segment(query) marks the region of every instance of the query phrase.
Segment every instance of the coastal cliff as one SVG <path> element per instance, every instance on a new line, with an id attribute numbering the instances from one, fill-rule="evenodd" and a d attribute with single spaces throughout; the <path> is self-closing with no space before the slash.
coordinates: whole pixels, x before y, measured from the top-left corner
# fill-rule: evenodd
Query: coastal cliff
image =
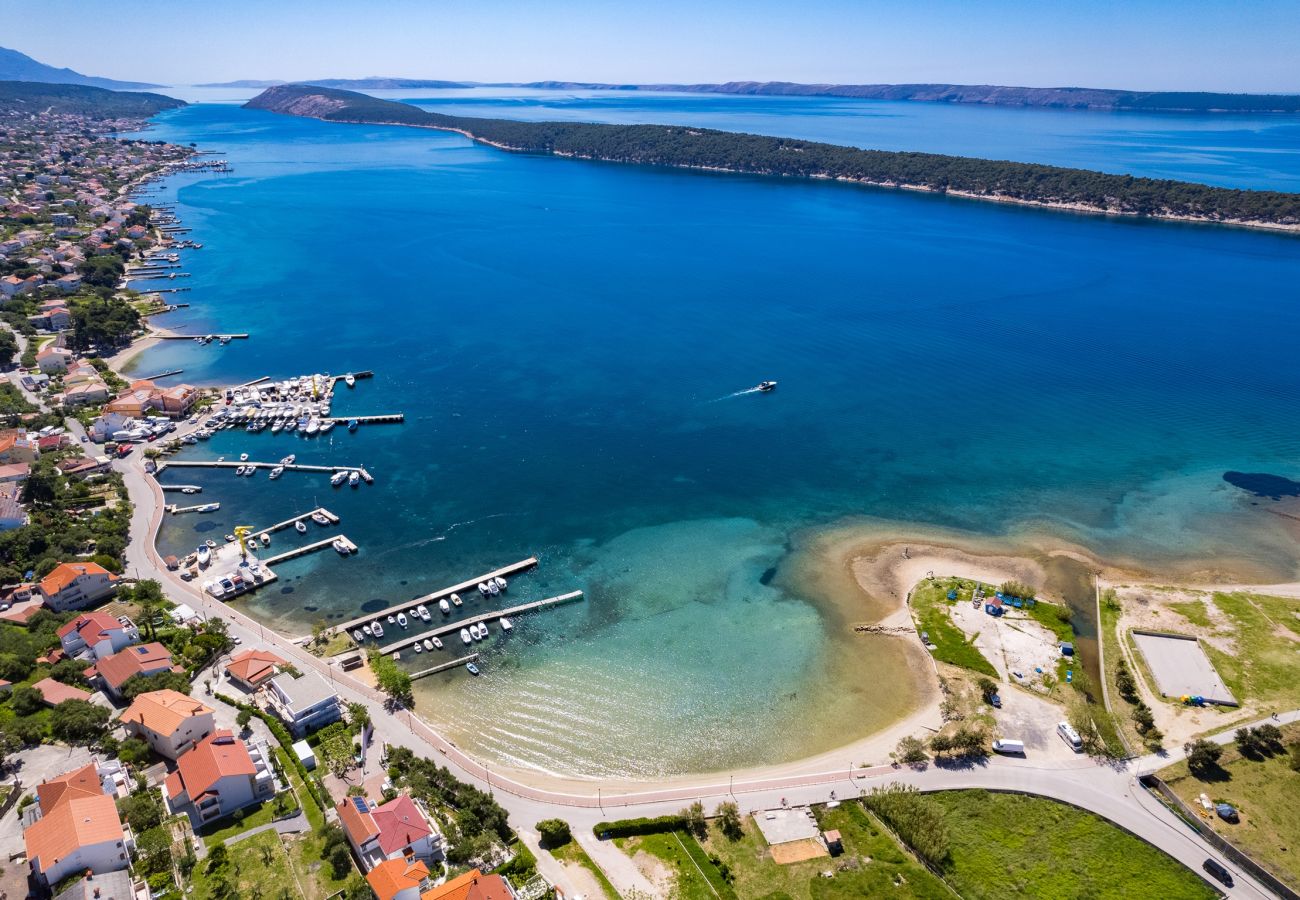
<path id="1" fill-rule="evenodd" d="M 921 190 L 973 198 L 1101 213 L 1300 230 L 1300 194 L 1265 191 L 1245 191 L 1170 180 L 1160 180 L 1043 165 L 925 153 L 867 150 L 808 141 L 680 126 L 533 122 L 442 115 L 353 92 L 310 85 L 273 86 L 246 103 L 245 107 L 339 122 L 406 125 L 452 131 L 501 149 L 593 160 L 762 175 L 836 180 L 881 187 Z"/>

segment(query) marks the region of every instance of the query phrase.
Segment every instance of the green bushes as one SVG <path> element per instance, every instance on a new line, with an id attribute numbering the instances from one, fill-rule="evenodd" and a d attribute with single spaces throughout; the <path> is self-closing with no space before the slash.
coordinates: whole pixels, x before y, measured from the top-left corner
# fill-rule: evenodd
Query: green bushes
<path id="1" fill-rule="evenodd" d="M 556 818 L 552 818 L 538 822 L 536 826 L 541 838 L 542 845 L 548 849 L 558 848 L 570 842 L 571 838 L 571 833 L 569 824 L 563 820 Z"/>
<path id="2" fill-rule="evenodd" d="M 948 860 L 950 853 L 950 838 L 942 807 L 919 792 L 915 787 L 894 783 L 874 789 L 863 800 L 864 804 L 892 829 L 924 862 L 933 867 L 940 867 Z"/>
<path id="3" fill-rule="evenodd" d="M 637 818 L 597 823 L 592 830 L 599 839 L 626 837 L 689 830 L 690 824 L 688 817 L 684 814 L 674 814 L 651 818 Z"/>

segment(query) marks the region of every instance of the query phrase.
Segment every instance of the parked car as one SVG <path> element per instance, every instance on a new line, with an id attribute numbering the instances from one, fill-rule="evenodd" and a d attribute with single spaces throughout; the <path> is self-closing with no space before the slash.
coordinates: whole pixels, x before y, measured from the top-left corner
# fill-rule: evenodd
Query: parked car
<path id="1" fill-rule="evenodd" d="M 1216 813 L 1223 820 L 1231 823 L 1235 823 L 1239 821 L 1239 813 L 1231 804 L 1225 803 L 1220 803 L 1216 805 Z"/>
<path id="2" fill-rule="evenodd" d="M 995 693 L 990 696 L 988 702 L 995 708 L 1001 708 L 1002 706 L 1000 695 Z"/>
<path id="3" fill-rule="evenodd" d="M 1202 865 L 1204 870 L 1226 886 L 1230 887 L 1234 886 L 1234 881 L 1230 872 L 1219 862 L 1211 858 L 1207 858 Z"/>
<path id="4" fill-rule="evenodd" d="M 1015 754 L 1024 755 L 1025 751 L 1023 740 L 1002 738 L 992 742 L 992 747 L 995 752 L 1006 754 Z"/>

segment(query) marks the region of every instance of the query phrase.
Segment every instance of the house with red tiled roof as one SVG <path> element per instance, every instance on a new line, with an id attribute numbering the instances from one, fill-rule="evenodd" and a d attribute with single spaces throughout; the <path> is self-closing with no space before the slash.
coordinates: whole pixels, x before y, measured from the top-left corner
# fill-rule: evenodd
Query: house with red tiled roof
<path id="1" fill-rule="evenodd" d="M 68 875 L 87 871 L 98 874 L 128 869 L 132 842 L 130 833 L 121 822 L 113 798 L 104 793 L 97 767 L 93 763 L 37 786 L 37 802 L 24 816 L 27 825 L 23 836 L 29 865 L 35 880 L 47 886 L 55 885 Z"/>
<path id="2" fill-rule="evenodd" d="M 288 665 L 284 660 L 269 651 L 257 649 L 249 649 L 232 657 L 225 670 L 227 675 L 234 683 L 248 691 L 252 691 L 271 678 Z"/>
<path id="3" fill-rule="evenodd" d="M 431 861 L 441 859 L 445 850 L 443 836 L 435 824 L 409 795 L 403 794 L 379 806 L 372 806 L 365 797 L 348 796 L 336 808 L 340 821 L 363 868 L 368 871 L 386 860 L 398 859 Z"/>
<path id="4" fill-rule="evenodd" d="M 167 758 L 174 760 L 191 747 L 214 731 L 214 710 L 197 699 L 171 689 L 140 693 L 120 718 L 128 735 L 141 737 L 154 751 Z"/>
<path id="5" fill-rule="evenodd" d="M 31 686 L 40 693 L 46 705 L 53 707 L 68 700 L 77 700 L 88 701 L 92 695 L 86 691 L 63 683 L 49 677 L 36 682 Z"/>
<path id="6" fill-rule="evenodd" d="M 428 886 L 429 870 L 426 864 L 420 860 L 410 861 L 399 859 L 385 860 L 366 873 L 366 879 L 378 900 L 419 900 L 420 891 Z"/>
<path id="7" fill-rule="evenodd" d="M 479 869 L 474 869 L 420 894 L 420 900 L 517 900 L 517 895 L 506 879 L 496 874 L 484 875 Z"/>
<path id="8" fill-rule="evenodd" d="M 47 607 L 59 612 L 82 608 L 107 597 L 116 589 L 119 577 L 94 562 L 60 563 L 40 582 L 38 590 Z"/>
<path id="9" fill-rule="evenodd" d="M 227 730 L 217 730 L 178 757 L 176 771 L 166 777 L 164 791 L 170 812 L 188 814 L 195 826 L 220 818 L 249 805 L 274 796 L 274 779 L 265 745 L 249 747 Z"/>
<path id="10" fill-rule="evenodd" d="M 139 630 L 127 616 L 117 617 L 101 612 L 80 613 L 58 629 L 62 650 L 70 657 L 84 656 L 93 660 L 100 660 L 139 641 Z"/>
<path id="11" fill-rule="evenodd" d="M 37 365 L 41 372 L 52 374 L 65 372 L 73 357 L 72 351 L 59 347 L 48 347 L 36 354 Z"/>
<path id="12" fill-rule="evenodd" d="M 130 646 L 117 653 L 107 656 L 85 670 L 85 676 L 115 700 L 121 700 L 121 689 L 129 679 L 137 675 L 149 676 L 167 672 L 184 672 L 183 668 L 173 664 L 171 652 L 158 641 Z"/>
<path id="13" fill-rule="evenodd" d="M 30 463 L 11 463 L 0 465 L 0 484 L 11 484 L 20 485 L 30 477 L 31 467 Z"/>
<path id="14" fill-rule="evenodd" d="M 134 417 L 141 417 L 151 410 L 157 410 L 170 418 L 181 418 L 188 414 L 201 395 L 197 387 L 185 384 L 163 389 L 150 380 L 137 380 L 104 407 L 105 413 L 118 413 Z"/>
<path id="15" fill-rule="evenodd" d="M 0 432 L 0 463 L 6 464 L 10 463 L 23 462 L 31 464 L 36 462 L 40 454 L 37 437 L 22 429 L 7 429 Z"/>

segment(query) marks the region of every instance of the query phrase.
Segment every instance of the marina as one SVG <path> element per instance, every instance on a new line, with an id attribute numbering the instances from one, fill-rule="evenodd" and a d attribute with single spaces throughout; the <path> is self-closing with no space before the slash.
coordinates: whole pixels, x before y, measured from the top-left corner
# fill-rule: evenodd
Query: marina
<path id="1" fill-rule="evenodd" d="M 484 613 L 471 617 L 454 621 L 414 635 L 404 637 L 380 648 L 380 653 L 385 654 L 399 652 L 417 642 L 429 638 L 455 634 L 464 629 L 471 629 L 503 618 L 541 610 L 582 600 L 584 596 L 583 591 L 577 590 L 558 596 L 521 604 L 503 609 Z M 411 604 L 406 604 L 401 609 L 408 609 Z M 372 615 L 367 621 L 377 617 Z"/>
<path id="2" fill-rule="evenodd" d="M 498 577 L 507 578 L 535 567 L 538 563 L 537 558 L 532 557 L 510 565 L 446 588 L 348 620 L 330 627 L 329 633 L 347 632 L 378 619 L 407 610 L 422 604 L 436 603 L 440 600 L 453 594 L 477 590 L 477 585 Z M 460 629 L 459 623 L 455 628 Z"/>
<path id="3" fill-rule="evenodd" d="M 342 555 L 349 555 L 357 553 L 360 548 L 344 535 L 333 536 L 277 554 L 262 560 L 262 565 L 270 566 L 306 555 L 333 546 L 338 542 L 347 549 L 347 553 Z"/>
<path id="4" fill-rule="evenodd" d="M 156 333 L 149 336 L 161 340 L 184 340 L 191 341 L 204 338 L 220 340 L 247 339 L 251 336 L 247 333 L 213 333 L 201 335 L 162 334 Z M 185 291 L 190 288 L 172 288 L 170 289 L 153 290 L 149 293 L 161 293 Z"/>
<path id="5" fill-rule="evenodd" d="M 249 540 L 259 539 L 264 535 L 269 535 L 307 520 L 318 514 L 322 516 L 332 525 L 337 525 L 340 520 L 338 516 L 323 507 L 318 507 L 307 512 L 275 524 L 268 527 L 250 532 L 248 536 Z"/>
<path id="6" fill-rule="evenodd" d="M 265 462 L 233 460 L 173 460 L 159 461 L 155 474 L 160 474 L 168 468 L 218 468 L 237 469 L 241 468 L 270 469 L 281 467 L 285 470 L 323 473 L 358 472 L 362 480 L 371 483 L 374 479 L 364 468 L 356 466 L 333 466 L 275 462 Z"/>
<path id="7" fill-rule="evenodd" d="M 468 655 L 437 665 L 411 673 L 410 677 L 412 681 L 462 666 L 477 662 L 481 655 L 477 653 L 473 653 Z"/>

